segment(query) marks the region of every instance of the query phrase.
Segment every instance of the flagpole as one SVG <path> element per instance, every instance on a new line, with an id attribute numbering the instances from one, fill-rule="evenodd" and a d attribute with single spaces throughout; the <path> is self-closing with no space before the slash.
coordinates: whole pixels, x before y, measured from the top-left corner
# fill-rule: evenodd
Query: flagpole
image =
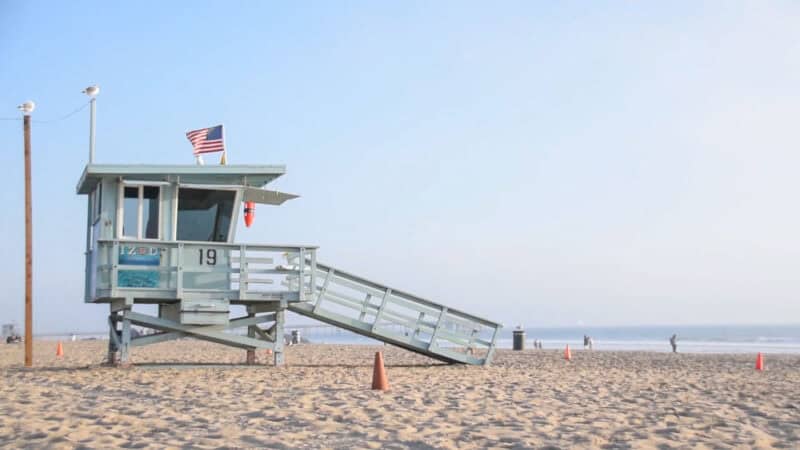
<path id="1" fill-rule="evenodd" d="M 220 162 L 221 165 L 227 165 L 227 147 L 225 139 L 225 131 L 224 124 L 220 124 L 221 129 L 221 133 L 223 146 L 223 153 Z"/>

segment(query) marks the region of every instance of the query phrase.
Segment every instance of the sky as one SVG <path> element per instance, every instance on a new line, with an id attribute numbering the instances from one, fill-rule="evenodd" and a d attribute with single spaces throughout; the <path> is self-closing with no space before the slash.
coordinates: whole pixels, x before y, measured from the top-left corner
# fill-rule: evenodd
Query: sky
<path id="1" fill-rule="evenodd" d="M 231 164 L 286 164 L 288 173 L 270 187 L 303 196 L 280 207 L 260 207 L 254 228 L 240 229 L 237 238 L 245 242 L 319 245 L 318 260 L 459 309 L 515 326 L 751 324 L 800 323 L 800 238 L 798 118 L 800 114 L 800 4 L 793 2 L 349 2 L 138 2 L 132 3 L 0 1 L 0 148 L 0 167 L 4 167 L 0 227 L 3 260 L 0 322 L 24 322 L 24 211 L 22 123 L 16 106 L 29 98 L 38 104 L 33 114 L 34 331 L 103 330 L 107 307 L 83 303 L 86 198 L 74 192 L 88 155 L 88 109 L 54 122 L 87 102 L 80 90 L 97 83 L 97 163 L 193 164 L 187 130 L 224 123 Z"/>

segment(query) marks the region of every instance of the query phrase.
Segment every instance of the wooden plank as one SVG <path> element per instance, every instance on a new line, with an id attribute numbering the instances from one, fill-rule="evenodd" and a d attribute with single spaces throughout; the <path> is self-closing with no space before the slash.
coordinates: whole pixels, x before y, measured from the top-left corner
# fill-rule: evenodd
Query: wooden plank
<path id="1" fill-rule="evenodd" d="M 234 279 L 231 281 L 235 282 L 251 284 L 274 284 L 274 280 L 270 279 L 262 279 L 247 277 L 244 278 Z"/>
<path id="2" fill-rule="evenodd" d="M 372 325 L 372 330 L 379 326 L 382 314 L 387 304 L 388 300 L 392 293 L 392 288 L 386 288 L 385 292 L 384 292 L 380 306 L 378 309 L 376 316 Z"/>
<path id="3" fill-rule="evenodd" d="M 426 343 L 416 340 L 411 337 L 403 336 L 381 329 L 375 331 L 368 325 L 323 309 L 315 312 L 312 306 L 305 303 L 295 303 L 289 305 L 289 310 L 338 327 L 343 328 L 362 335 L 389 343 L 448 363 L 472 363 L 473 359 L 467 359 L 465 354 L 440 354 L 435 351 L 428 351 Z"/>
<path id="4" fill-rule="evenodd" d="M 275 314 L 266 314 L 261 316 L 239 318 L 231 320 L 227 326 L 209 326 L 204 328 L 208 330 L 216 330 L 233 329 L 248 326 L 255 326 L 257 334 L 260 330 L 264 340 L 272 340 L 255 325 L 275 320 Z M 138 337 L 131 341 L 131 346 L 142 346 L 182 338 L 190 335 L 182 332 L 163 332 L 157 334 Z"/>
<path id="5" fill-rule="evenodd" d="M 180 331 L 197 338 L 226 345 L 248 349 L 249 348 L 271 348 L 272 344 L 264 341 L 208 329 L 201 326 L 188 326 L 155 317 L 133 312 L 128 312 L 127 316 L 131 323 L 164 331 Z"/>
<path id="6" fill-rule="evenodd" d="M 436 341 L 438 332 L 441 328 L 444 318 L 447 313 L 447 308 L 443 306 L 437 321 L 437 325 L 431 338 L 429 345 L 429 350 L 437 346 Z"/>
<path id="7" fill-rule="evenodd" d="M 317 268 L 321 271 L 335 269 L 339 276 L 348 278 L 352 281 L 365 284 L 379 290 L 384 290 L 387 286 L 366 279 L 322 263 L 317 262 Z M 393 295 L 405 298 L 415 303 L 421 303 L 432 308 L 437 309 L 444 307 L 444 305 L 424 299 L 409 293 L 392 288 Z M 462 316 L 470 319 L 489 327 L 502 326 L 498 323 L 472 315 L 456 309 L 448 308 L 453 313 L 457 313 Z"/>
<path id="8" fill-rule="evenodd" d="M 326 293 L 325 298 L 327 301 L 339 304 L 343 306 L 357 310 L 360 310 L 364 304 L 362 300 L 356 299 L 337 292 L 329 289 Z M 378 309 L 374 305 L 373 308 Z"/>
<path id="9" fill-rule="evenodd" d="M 318 294 L 314 305 L 314 309 L 318 309 L 321 302 L 327 291 L 331 277 L 334 275 L 334 270 L 332 269 L 327 272 L 324 280 L 323 285 Z"/>
<path id="10" fill-rule="evenodd" d="M 252 257 L 246 256 L 244 262 L 247 264 L 274 264 L 274 259 L 272 258 L 256 257 Z M 242 261 L 241 257 L 231 257 L 230 259 L 232 263 L 241 263 Z"/>

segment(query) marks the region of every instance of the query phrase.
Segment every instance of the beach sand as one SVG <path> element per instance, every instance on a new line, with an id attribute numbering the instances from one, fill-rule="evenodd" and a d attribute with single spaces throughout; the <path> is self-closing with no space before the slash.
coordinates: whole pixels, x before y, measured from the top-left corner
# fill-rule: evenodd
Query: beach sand
<path id="1" fill-rule="evenodd" d="M 65 357 L 55 358 L 56 341 L 35 342 L 35 368 L 22 369 L 23 346 L 0 344 L 0 446 L 42 448 L 215 448 L 219 447 L 282 448 L 800 448 L 800 356 L 768 355 L 765 373 L 753 371 L 755 355 L 702 355 L 630 352 L 574 351 L 572 362 L 563 361 L 562 350 L 499 351 L 490 367 L 448 366 L 397 348 L 378 346 L 302 345 L 287 348 L 287 366 L 279 367 L 268 365 L 242 366 L 246 352 L 190 339 L 133 349 L 133 369 L 100 367 L 107 343 L 100 341 L 64 342 Z M 384 351 L 390 387 L 388 392 L 370 391 L 374 351 Z M 258 353 L 260 363 L 267 359 L 263 352 Z"/>

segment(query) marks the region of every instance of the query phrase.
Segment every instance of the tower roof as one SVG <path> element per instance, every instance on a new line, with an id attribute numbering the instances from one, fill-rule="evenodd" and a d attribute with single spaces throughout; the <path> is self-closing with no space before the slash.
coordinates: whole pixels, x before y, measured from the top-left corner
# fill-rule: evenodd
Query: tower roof
<path id="1" fill-rule="evenodd" d="M 195 184 L 228 185 L 234 185 L 260 188 L 284 174 L 286 170 L 284 165 L 133 165 L 119 165 L 89 164 L 85 168 L 76 188 L 78 194 L 87 194 L 91 192 L 102 178 L 119 177 L 130 180 L 166 182 L 177 182 Z"/>

